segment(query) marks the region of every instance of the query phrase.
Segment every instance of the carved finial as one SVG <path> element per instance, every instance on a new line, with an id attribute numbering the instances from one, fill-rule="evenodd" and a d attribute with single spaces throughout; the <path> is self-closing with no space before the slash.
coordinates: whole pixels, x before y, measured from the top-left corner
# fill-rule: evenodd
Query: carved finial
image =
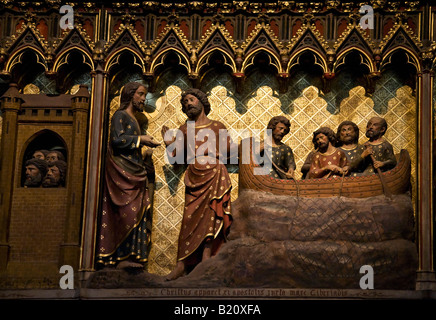
<path id="1" fill-rule="evenodd" d="M 361 20 L 362 15 L 357 12 L 351 12 L 349 15 L 350 22 L 353 24 L 357 24 L 357 26 L 360 22 L 360 18 Z"/>
<path id="2" fill-rule="evenodd" d="M 267 15 L 262 13 L 258 15 L 258 22 L 262 24 L 268 24 L 270 20 L 270 17 Z"/>
<path id="3" fill-rule="evenodd" d="M 131 24 L 134 19 L 134 16 L 133 16 L 128 13 L 127 13 L 123 15 L 121 19 L 123 24 L 126 25 Z"/>
<path id="4" fill-rule="evenodd" d="M 404 12 L 400 12 L 396 14 L 395 15 L 395 21 L 398 23 L 402 24 L 406 22 L 407 20 L 406 14 Z"/>
<path id="5" fill-rule="evenodd" d="M 223 25 L 225 21 L 225 17 L 222 14 L 218 13 L 213 16 L 213 23 L 217 25 Z"/>
<path id="6" fill-rule="evenodd" d="M 314 23 L 315 17 L 312 13 L 305 13 L 303 16 L 304 23 L 308 25 Z"/>
<path id="7" fill-rule="evenodd" d="M 28 11 L 27 11 L 24 16 L 24 19 L 27 24 L 35 24 L 36 22 L 36 14 L 32 12 Z"/>
<path id="8" fill-rule="evenodd" d="M 173 25 L 178 25 L 179 23 L 179 16 L 177 14 L 173 13 L 168 16 L 168 22 L 169 24 L 175 26 Z"/>
<path id="9" fill-rule="evenodd" d="M 339 7 L 341 2 L 338 0 L 327 0 L 326 2 L 327 10 L 334 9 L 336 9 L 336 11 Z"/>

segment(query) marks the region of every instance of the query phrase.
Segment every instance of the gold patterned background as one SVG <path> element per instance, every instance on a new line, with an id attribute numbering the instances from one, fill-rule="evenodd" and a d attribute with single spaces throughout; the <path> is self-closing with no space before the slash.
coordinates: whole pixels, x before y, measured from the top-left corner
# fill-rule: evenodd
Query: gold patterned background
<path id="1" fill-rule="evenodd" d="M 402 149 L 407 149 L 412 159 L 412 179 L 415 179 L 416 149 L 416 99 L 410 87 L 403 85 L 393 72 L 386 72 L 378 82 L 373 96 L 367 96 L 363 87 L 355 84 L 346 74 L 339 78 L 339 90 L 324 94 L 315 86 L 311 84 L 311 78 L 304 74 L 296 75 L 288 93 L 279 95 L 277 81 L 274 75 L 255 70 L 247 79 L 242 93 L 236 94 L 231 76 L 226 73 L 210 72 L 203 82 L 202 90 L 207 92 L 211 105 L 210 118 L 223 122 L 228 128 L 240 133 L 244 129 L 255 129 L 264 130 L 271 116 L 284 115 L 291 121 L 291 132 L 283 139 L 294 151 L 298 173 L 312 147 L 312 133 L 321 126 L 328 126 L 335 131 L 340 123 L 345 120 L 355 121 L 360 130 L 360 144 L 367 140 L 364 133 L 367 121 L 373 116 L 383 116 L 389 124 L 385 138 L 391 142 L 397 154 Z M 153 157 L 156 170 L 156 185 L 153 212 L 152 247 L 150 253 L 148 267 L 149 272 L 162 275 L 169 273 L 176 264 L 177 243 L 184 205 L 184 170 L 175 171 L 165 161 L 164 147 L 159 147 L 154 150 Z M 150 101 L 153 107 L 147 115 L 150 121 L 148 133 L 161 141 L 160 129 L 164 125 L 176 129 L 187 119 L 181 111 L 180 97 L 182 91 L 191 86 L 187 74 L 168 72 L 162 76 Z M 228 166 L 232 182 L 232 201 L 236 200 L 238 195 L 238 174 L 237 166 Z M 240 138 L 235 133 L 232 137 L 236 140 Z"/>

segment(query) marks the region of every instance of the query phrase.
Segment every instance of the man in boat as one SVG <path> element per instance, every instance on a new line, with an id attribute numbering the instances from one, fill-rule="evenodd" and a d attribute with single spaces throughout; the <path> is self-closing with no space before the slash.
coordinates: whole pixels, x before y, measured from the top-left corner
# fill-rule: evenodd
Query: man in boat
<path id="1" fill-rule="evenodd" d="M 296 168 L 293 152 L 291 148 L 282 142 L 283 137 L 290 132 L 290 121 L 286 117 L 282 116 L 274 116 L 269 122 L 266 128 L 272 130 L 272 152 L 271 156 L 272 164 L 270 175 L 271 176 L 278 179 L 290 179 L 294 178 L 294 171 Z M 261 143 L 261 152 L 263 151 L 264 147 L 263 143 Z"/>
<path id="2" fill-rule="evenodd" d="M 312 150 L 308 155 L 304 163 L 301 168 L 302 178 L 303 179 L 308 179 L 308 175 L 307 175 L 310 169 L 312 162 L 314 156 L 317 151 L 318 150 Z"/>
<path id="3" fill-rule="evenodd" d="M 391 169 L 395 167 L 397 163 L 393 148 L 393 147 L 383 136 L 386 132 L 387 128 L 387 124 L 386 120 L 380 117 L 373 117 L 367 122 L 366 135 L 369 139 L 364 145 L 365 149 L 360 156 L 364 159 L 364 168 L 363 175 L 370 175 L 375 173 L 378 168 L 383 172 Z"/>
<path id="4" fill-rule="evenodd" d="M 165 135 L 170 128 L 163 126 L 161 132 L 166 145 L 169 158 L 176 158 L 179 152 L 184 154 L 184 163 L 188 163 L 184 178 L 185 186 L 185 204 L 178 244 L 178 250 L 176 267 L 166 276 L 166 280 L 173 280 L 185 274 L 198 264 L 216 254 L 222 244 L 226 241 L 232 221 L 230 206 L 231 202 L 230 194 L 232 187 L 230 178 L 226 167 L 219 157 L 220 139 L 225 138 L 221 142 L 227 145 L 226 150 L 230 151 L 230 137 L 219 131 L 227 132 L 225 125 L 221 122 L 209 119 L 210 105 L 206 94 L 197 89 L 191 88 L 184 92 L 181 97 L 182 111 L 188 116 L 188 121 L 179 128 L 176 136 L 171 139 Z M 189 139 L 190 132 L 194 132 L 196 140 Z M 203 145 L 207 143 L 209 147 L 204 151 Z M 171 154 L 169 146 L 174 147 Z M 196 139 L 203 137 L 204 142 Z"/>
<path id="5" fill-rule="evenodd" d="M 358 144 L 359 134 L 359 128 L 354 122 L 346 120 L 341 123 L 338 127 L 337 131 L 336 136 L 338 143 L 338 148 L 344 152 L 347 158 L 350 168 L 350 176 L 358 176 L 362 173 L 365 168 L 364 164 L 364 160 L 361 155 L 365 148 L 363 145 Z"/>
<path id="6" fill-rule="evenodd" d="M 151 235 L 151 211 L 146 168 L 141 150 L 144 145 L 153 148 L 159 145 L 152 137 L 143 133 L 135 115 L 138 112 L 142 112 L 147 91 L 146 87 L 136 82 L 130 82 L 123 88 L 120 98 L 120 107 L 111 118 L 110 137 L 106 162 L 103 190 L 103 200 L 101 217 L 99 227 L 97 254 L 97 262 L 105 266 L 116 266 L 121 269 L 133 268 L 138 269 L 143 269 L 148 257 Z"/>
<path id="7" fill-rule="evenodd" d="M 349 172 L 349 166 L 348 161 L 343 151 L 335 147 L 336 143 L 336 136 L 332 129 L 325 127 L 321 127 L 313 133 L 313 139 L 314 147 L 319 150 L 313 155 L 313 159 L 308 174 L 309 179 L 328 177 L 341 176 L 347 175 Z"/>

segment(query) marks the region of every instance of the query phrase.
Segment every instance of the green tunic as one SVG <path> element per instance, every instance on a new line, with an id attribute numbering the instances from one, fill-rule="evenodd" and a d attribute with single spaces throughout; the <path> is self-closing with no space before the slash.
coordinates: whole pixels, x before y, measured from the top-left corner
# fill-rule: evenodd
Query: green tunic
<path id="1" fill-rule="evenodd" d="M 280 168 L 283 172 L 287 172 L 291 168 L 295 170 L 296 166 L 292 149 L 288 146 L 284 144 L 279 145 L 281 146 L 276 147 L 272 147 L 272 160 L 275 165 Z M 270 172 L 270 176 L 279 179 L 287 179 L 285 175 L 281 172 L 273 165 Z"/>
<path id="2" fill-rule="evenodd" d="M 349 149 L 343 146 L 339 147 L 340 150 L 342 150 L 347 158 L 348 162 L 350 166 L 350 176 L 354 176 L 354 177 L 362 175 L 363 171 L 364 171 L 365 167 L 364 159 L 361 156 L 361 155 L 365 148 L 364 145 L 357 144 L 355 148 Z"/>
<path id="3" fill-rule="evenodd" d="M 381 143 L 377 144 L 369 144 L 373 149 L 373 155 L 376 161 L 384 161 L 382 162 L 388 161 L 388 164 L 380 168 L 381 172 L 387 171 L 394 168 L 397 163 L 393 148 L 391 144 L 384 139 Z M 376 173 L 376 171 L 373 166 L 373 163 L 370 156 L 367 156 L 364 161 L 364 168 L 363 175 L 370 175 Z"/>

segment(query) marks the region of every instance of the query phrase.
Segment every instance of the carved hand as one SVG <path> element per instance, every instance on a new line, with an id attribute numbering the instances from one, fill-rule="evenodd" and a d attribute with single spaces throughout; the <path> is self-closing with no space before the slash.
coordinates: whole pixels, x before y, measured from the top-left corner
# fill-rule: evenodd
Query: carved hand
<path id="1" fill-rule="evenodd" d="M 160 145 L 160 143 L 155 141 L 154 138 L 148 135 L 141 135 L 140 138 L 140 143 L 149 147 L 154 148 Z"/>
<path id="2" fill-rule="evenodd" d="M 167 146 L 171 144 L 175 141 L 176 138 L 174 137 L 169 141 L 165 140 L 165 135 L 169 129 L 167 126 L 163 125 L 161 131 L 162 139 L 163 139 L 166 146 Z"/>

